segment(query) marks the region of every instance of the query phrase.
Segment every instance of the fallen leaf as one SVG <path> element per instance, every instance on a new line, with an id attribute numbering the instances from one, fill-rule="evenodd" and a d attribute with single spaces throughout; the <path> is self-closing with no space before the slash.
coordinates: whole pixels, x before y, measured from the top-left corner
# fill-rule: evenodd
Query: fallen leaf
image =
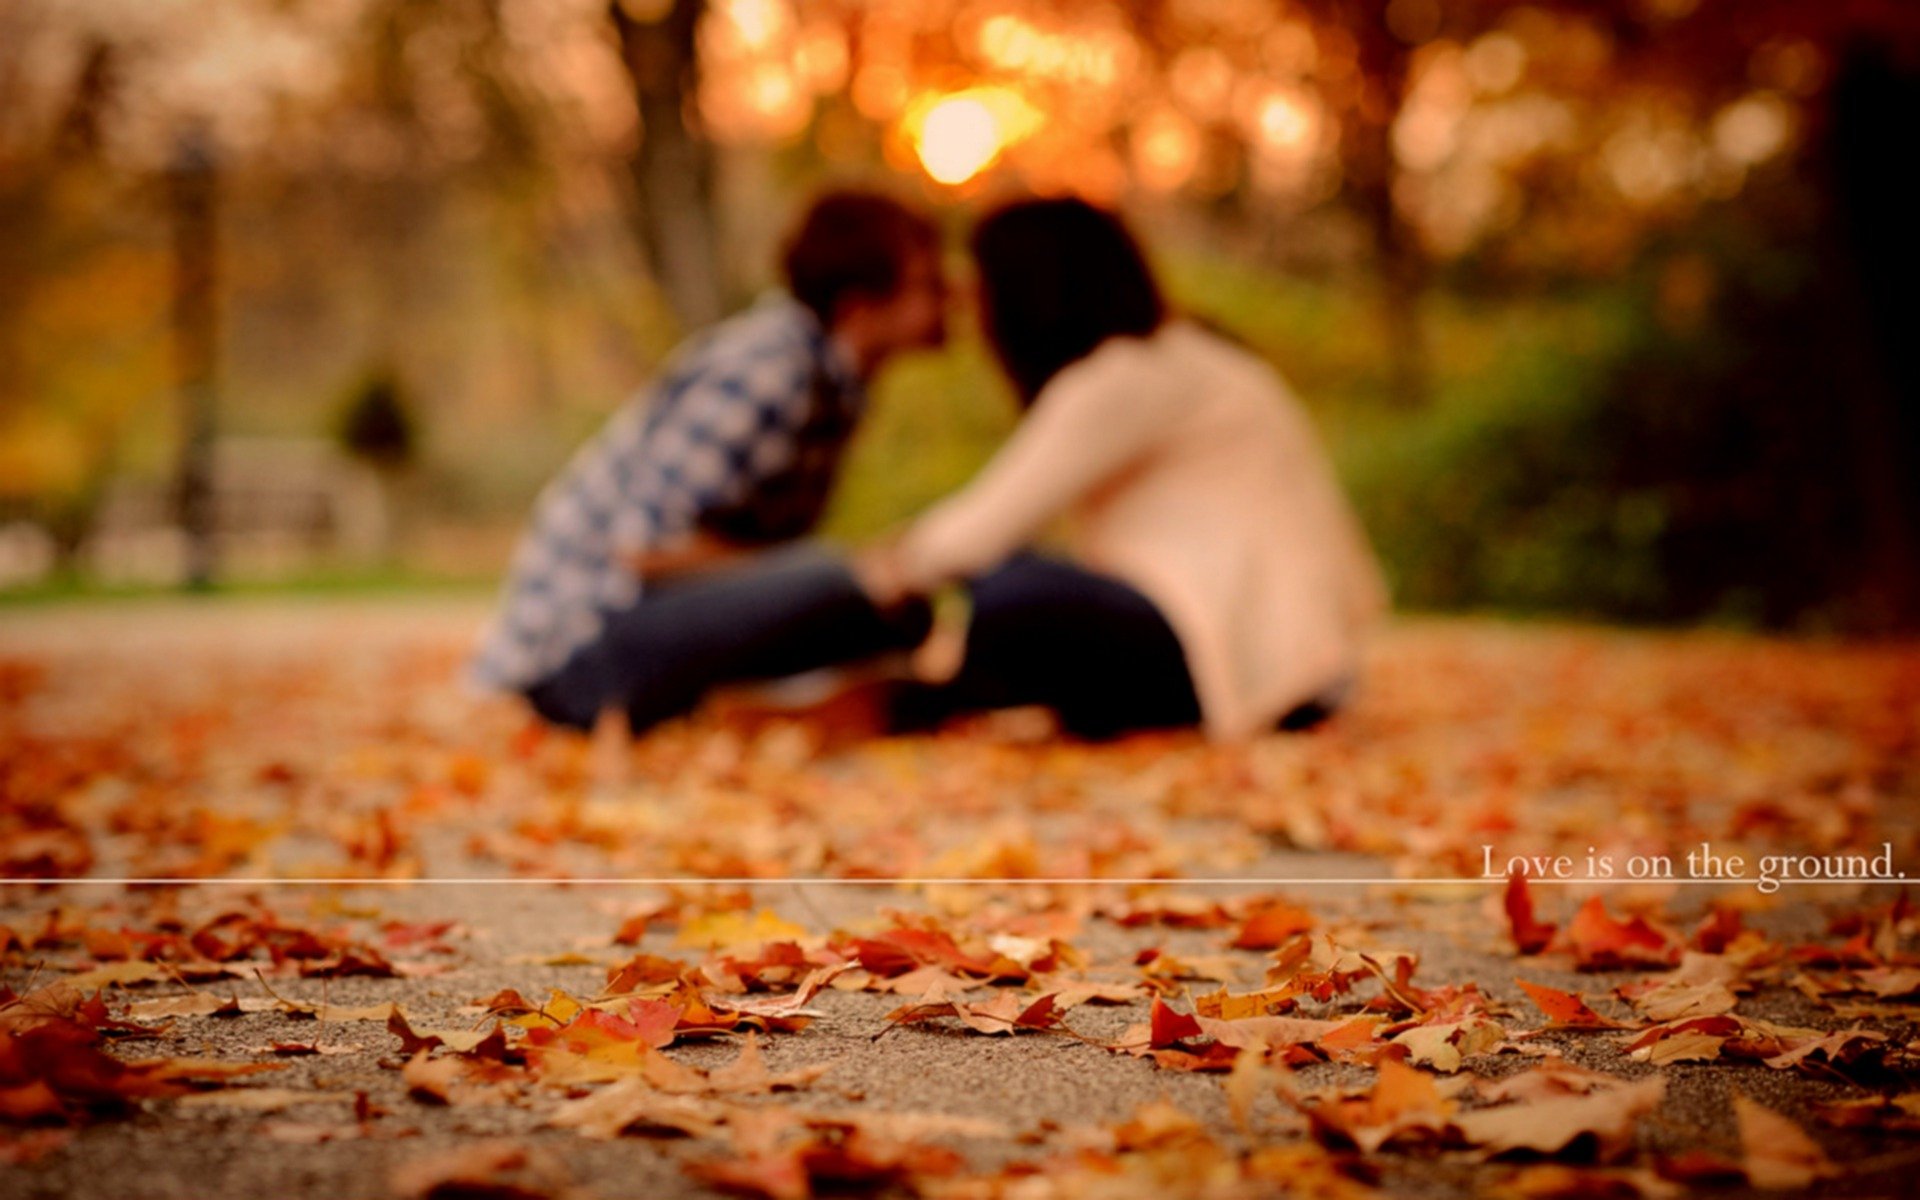
<path id="1" fill-rule="evenodd" d="M 613 1139 L 630 1130 L 674 1132 L 695 1137 L 710 1136 L 725 1124 L 735 1110 L 726 1104 L 697 1096 L 665 1094 L 637 1075 L 620 1080 L 581 1099 L 562 1103 L 548 1123 L 554 1126 L 575 1129 L 584 1136 L 600 1139 Z"/>
<path id="2" fill-rule="evenodd" d="M 1825 1153 L 1795 1122 L 1735 1091 L 1733 1105 L 1743 1153 L 1743 1166 L 1749 1182 L 1755 1186 L 1768 1190 L 1803 1188 L 1822 1178 L 1831 1177 L 1840 1173 Z"/>
<path id="3" fill-rule="evenodd" d="M 1491 1052 L 1506 1040 L 1506 1031 L 1497 1023 L 1483 1016 L 1474 1016 L 1458 1022 L 1418 1025 L 1391 1038 L 1390 1044 L 1406 1047 L 1410 1061 L 1444 1073 L 1458 1072 L 1463 1066 L 1465 1058 Z"/>
<path id="4" fill-rule="evenodd" d="M 1314 917 L 1305 910 L 1273 900 L 1255 908 L 1244 920 L 1230 943 L 1233 949 L 1252 950 L 1266 950 L 1278 947 L 1294 936 L 1312 929 L 1316 923 Z"/>
<path id="5" fill-rule="evenodd" d="M 1379 1061 L 1375 1085 L 1359 1098 L 1291 1097 L 1292 1101 L 1307 1117 L 1317 1137 L 1335 1144 L 1349 1143 L 1370 1154 L 1391 1142 L 1438 1143 L 1445 1135 L 1455 1109 L 1454 1103 L 1442 1096 L 1432 1076 L 1389 1057 Z"/>
<path id="6" fill-rule="evenodd" d="M 993 1035 L 1011 1034 L 1020 1030 L 1047 1031 L 1059 1028 L 1060 1015 L 1050 994 L 1030 1001 L 1011 991 L 1003 991 L 987 1002 L 974 1004 L 945 1000 L 936 1000 L 899 1008 L 888 1014 L 887 1020 L 896 1026 L 910 1024 L 938 1017 L 954 1017 L 976 1032 Z"/>
<path id="7" fill-rule="evenodd" d="M 1545 1029 L 1590 1030 L 1613 1030 L 1630 1029 L 1635 1027 L 1604 1016 L 1594 1011 L 1577 994 L 1534 984 L 1524 980 L 1515 980 L 1516 984 L 1549 1019 Z"/>
<path id="8" fill-rule="evenodd" d="M 1626 921 L 1617 921 L 1606 913 L 1602 899 L 1597 895 L 1589 898 L 1580 908 L 1564 933 L 1565 942 L 1573 953 L 1576 965 L 1585 970 L 1610 970 L 1640 966 L 1669 966 L 1678 962 L 1683 947 L 1678 938 L 1636 915 Z"/>
<path id="9" fill-rule="evenodd" d="M 406 1161 L 392 1171 L 390 1180 L 393 1193 L 403 1200 L 558 1200 L 569 1194 L 569 1176 L 563 1165 L 551 1156 L 520 1144 L 501 1140 L 481 1140 Z"/>
<path id="10" fill-rule="evenodd" d="M 1536 955 L 1548 947 L 1558 926 L 1539 922 L 1535 919 L 1533 902 L 1526 875 L 1520 872 L 1509 873 L 1504 898 L 1504 906 L 1513 939 L 1520 955 Z"/>
<path id="11" fill-rule="evenodd" d="M 1665 1091 L 1665 1080 L 1657 1076 L 1580 1096 L 1545 1099 L 1462 1113 L 1453 1122 L 1464 1142 L 1492 1156 L 1521 1152 L 1549 1155 L 1577 1152 L 1604 1162 L 1616 1160 L 1631 1150 L 1638 1120 L 1659 1106 Z"/>

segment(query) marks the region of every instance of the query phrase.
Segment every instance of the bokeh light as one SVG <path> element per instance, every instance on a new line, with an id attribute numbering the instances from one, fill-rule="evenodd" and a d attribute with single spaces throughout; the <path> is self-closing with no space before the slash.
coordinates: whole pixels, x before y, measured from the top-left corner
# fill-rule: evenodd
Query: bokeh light
<path id="1" fill-rule="evenodd" d="M 1039 122 L 1039 114 L 1032 104 L 1019 94 L 1005 88 L 985 87 L 929 98 L 908 115 L 906 124 L 919 162 L 933 180 L 951 186 L 963 185 L 993 165 L 1009 147 L 1030 135 Z"/>

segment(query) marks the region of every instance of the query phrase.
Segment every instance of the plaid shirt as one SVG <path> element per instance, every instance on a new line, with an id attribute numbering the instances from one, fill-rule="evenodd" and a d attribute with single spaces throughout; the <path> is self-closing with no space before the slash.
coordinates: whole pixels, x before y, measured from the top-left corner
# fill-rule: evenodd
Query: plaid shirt
<path id="1" fill-rule="evenodd" d="M 633 605 L 640 596 L 640 580 L 626 558 L 700 528 L 734 542 L 771 545 L 811 531 L 824 507 L 838 464 L 865 401 L 861 383 L 809 309 L 785 296 L 773 296 L 692 340 L 677 352 L 660 380 L 625 405 L 543 492 L 516 554 L 499 613 L 473 665 L 474 677 L 484 686 L 513 690 L 528 688 L 556 672 L 576 649 L 598 637 L 606 613 Z"/>

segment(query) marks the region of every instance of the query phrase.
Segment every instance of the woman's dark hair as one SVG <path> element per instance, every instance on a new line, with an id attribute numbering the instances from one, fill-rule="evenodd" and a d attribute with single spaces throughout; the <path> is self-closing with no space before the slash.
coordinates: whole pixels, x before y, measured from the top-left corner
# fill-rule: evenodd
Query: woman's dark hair
<path id="1" fill-rule="evenodd" d="M 1149 334 L 1163 322 L 1166 310 L 1162 296 L 1137 242 L 1117 216 L 1076 198 L 1017 200 L 987 215 L 975 228 L 969 245 L 977 266 L 984 333 L 1025 404 L 1030 404 L 1053 376 L 1113 336 Z"/>
<path id="2" fill-rule="evenodd" d="M 898 289 L 904 264 L 915 251 L 937 252 L 938 232 L 930 220 L 896 199 L 877 192 L 846 189 L 825 192 L 814 200 L 786 243 L 781 266 L 791 294 L 829 324 L 841 299 L 851 292 L 878 298 L 890 296 Z"/>

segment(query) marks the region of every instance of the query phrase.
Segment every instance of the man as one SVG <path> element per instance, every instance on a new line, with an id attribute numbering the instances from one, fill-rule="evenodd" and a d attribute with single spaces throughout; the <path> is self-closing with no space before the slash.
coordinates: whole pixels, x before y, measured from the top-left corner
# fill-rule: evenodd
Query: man
<path id="1" fill-rule="evenodd" d="M 624 707 L 634 732 L 689 709 L 715 683 L 796 673 L 819 664 L 910 645 L 925 633 L 923 614 L 884 613 L 873 607 L 842 564 L 818 557 L 765 555 L 812 532 L 864 405 L 867 382 L 896 354 L 944 342 L 946 297 L 936 230 L 925 217 L 880 194 L 840 190 L 816 199 L 788 241 L 782 264 L 788 288 L 683 344 L 656 383 L 621 409 L 543 493 L 515 558 L 502 607 L 474 666 L 480 683 L 524 694 L 544 719 L 562 726 L 589 729 L 606 706 Z M 766 631 L 767 599 L 799 620 L 819 623 Z M 768 635 L 760 639 L 740 632 L 755 625 Z"/>

